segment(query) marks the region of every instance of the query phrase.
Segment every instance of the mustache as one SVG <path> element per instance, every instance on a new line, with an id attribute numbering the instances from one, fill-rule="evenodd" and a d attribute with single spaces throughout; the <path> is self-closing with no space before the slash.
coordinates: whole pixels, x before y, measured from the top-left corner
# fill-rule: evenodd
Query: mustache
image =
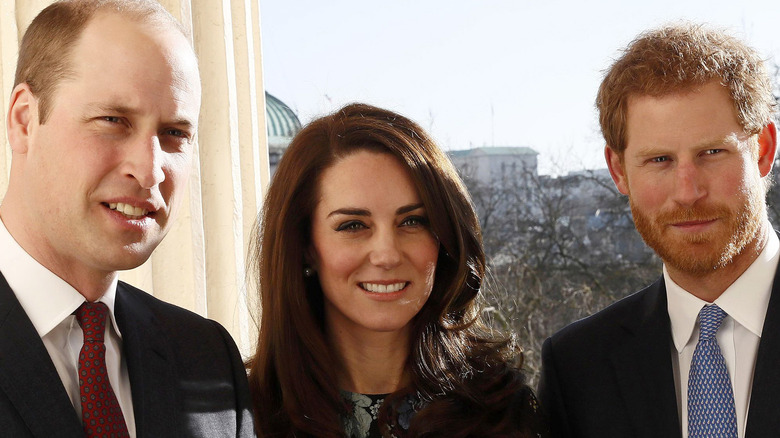
<path id="1" fill-rule="evenodd" d="M 664 224 L 670 224 L 686 222 L 701 221 L 705 221 L 730 216 L 732 212 L 728 207 L 715 205 L 697 206 L 689 208 L 680 208 L 659 213 L 655 218 L 656 222 Z"/>

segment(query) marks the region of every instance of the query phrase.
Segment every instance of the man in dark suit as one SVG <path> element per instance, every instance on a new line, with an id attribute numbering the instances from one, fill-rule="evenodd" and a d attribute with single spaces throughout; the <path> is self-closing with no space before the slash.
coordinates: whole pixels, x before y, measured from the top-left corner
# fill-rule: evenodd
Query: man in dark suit
<path id="1" fill-rule="evenodd" d="M 117 271 L 136 267 L 145 261 L 169 229 L 188 183 L 200 106 L 200 84 L 197 60 L 187 37 L 175 19 L 153 0 L 79 0 L 54 3 L 39 14 L 27 30 L 21 44 L 15 82 L 6 123 L 13 156 L 9 184 L 0 211 L 0 435 L 12 437 L 246 437 L 254 435 L 246 375 L 235 343 L 219 324 L 168 304 L 117 280 Z"/>
<path id="2" fill-rule="evenodd" d="M 780 243 L 767 218 L 765 199 L 776 149 L 775 106 L 770 80 L 759 54 L 723 31 L 681 23 L 645 33 L 633 41 L 605 75 L 597 99 L 607 163 L 618 190 L 629 197 L 634 223 L 645 241 L 664 262 L 663 276 L 655 283 L 596 314 L 564 328 L 545 342 L 542 353 L 543 371 L 538 392 L 555 437 L 776 437 L 780 428 L 780 374 L 776 369 L 780 361 L 780 279 L 776 275 Z"/>

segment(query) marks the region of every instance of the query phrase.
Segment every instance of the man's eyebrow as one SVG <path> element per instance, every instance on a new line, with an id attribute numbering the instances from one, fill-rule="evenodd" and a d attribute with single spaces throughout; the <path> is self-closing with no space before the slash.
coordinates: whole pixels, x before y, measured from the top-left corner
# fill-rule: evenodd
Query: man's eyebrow
<path id="1" fill-rule="evenodd" d="M 140 113 L 141 111 L 125 105 L 117 104 L 118 105 L 110 104 L 91 104 L 86 107 L 90 110 L 102 113 L 125 115 L 135 115 Z M 188 130 L 192 128 L 196 125 L 191 121 L 185 118 L 181 118 L 170 121 L 164 121 L 161 125 L 168 125 L 181 126 Z"/>
<path id="2" fill-rule="evenodd" d="M 137 114 L 139 111 L 127 106 L 119 104 L 115 105 L 111 104 L 91 104 L 86 107 L 90 110 L 101 112 L 119 114 Z"/>
<path id="3" fill-rule="evenodd" d="M 740 139 L 736 134 L 732 133 L 727 135 L 720 138 L 714 138 L 703 141 L 697 145 L 697 149 L 706 149 L 713 148 L 724 145 L 735 145 L 739 144 Z"/>
<path id="4" fill-rule="evenodd" d="M 733 133 L 717 138 L 709 138 L 695 144 L 692 148 L 696 150 L 717 148 L 726 145 L 735 145 L 744 139 Z M 635 154 L 640 157 L 667 155 L 673 152 L 672 148 L 666 148 L 662 146 L 649 146 L 639 149 Z"/>
<path id="5" fill-rule="evenodd" d="M 163 125 L 167 125 L 178 126 L 185 128 L 187 130 L 191 130 L 195 125 L 194 123 L 187 119 L 176 119 L 178 120 L 174 120 L 171 122 L 164 122 Z"/>

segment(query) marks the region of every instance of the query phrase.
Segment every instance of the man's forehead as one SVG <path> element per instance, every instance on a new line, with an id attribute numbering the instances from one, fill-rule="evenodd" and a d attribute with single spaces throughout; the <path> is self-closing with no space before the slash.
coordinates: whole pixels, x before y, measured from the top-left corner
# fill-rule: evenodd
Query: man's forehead
<path id="1" fill-rule="evenodd" d="M 137 8 L 127 7 L 123 4 L 123 8 L 117 9 L 106 7 L 97 9 L 85 24 L 84 30 L 96 21 L 114 18 L 124 23 L 129 23 L 140 26 L 146 26 L 154 29 L 160 32 L 165 31 L 171 31 L 177 33 L 186 40 L 190 40 L 189 36 L 182 25 L 171 15 L 163 8 L 156 10 L 145 8 Z"/>
<path id="2" fill-rule="evenodd" d="M 122 31 L 133 30 L 140 33 L 162 37 L 169 40 L 180 39 L 186 42 L 189 47 L 193 47 L 189 43 L 189 38 L 185 35 L 176 21 L 172 19 L 168 20 L 162 18 L 156 15 L 138 15 L 127 13 L 123 13 L 111 10 L 107 10 L 96 12 L 85 25 L 79 38 L 84 38 L 85 34 L 92 33 L 98 33 L 109 38 L 116 37 L 127 36 L 127 33 Z"/>
<path id="3" fill-rule="evenodd" d="M 160 30 L 146 22 L 127 20 L 117 13 L 102 13 L 89 23 L 70 54 L 70 70 L 58 87 L 73 87 L 69 93 L 81 94 L 79 100 L 85 110 L 128 115 L 156 112 L 172 123 L 196 125 L 200 103 L 200 83 L 197 60 L 186 38 L 177 29 Z"/>
<path id="4" fill-rule="evenodd" d="M 123 65 L 123 61 L 138 56 L 147 56 L 146 61 L 171 67 L 171 74 L 174 80 L 183 91 L 188 91 L 192 87 L 192 73 L 196 74 L 199 89 L 199 71 L 197 59 L 193 48 L 186 36 L 178 30 L 170 27 L 162 27 L 158 20 L 141 20 L 127 19 L 118 13 L 104 12 L 90 20 L 77 41 L 71 54 L 72 61 L 81 61 L 80 67 L 87 69 L 93 65 L 112 65 Z M 133 67 L 131 63 L 127 62 L 127 67 Z M 148 80 L 155 80 L 152 76 Z"/>

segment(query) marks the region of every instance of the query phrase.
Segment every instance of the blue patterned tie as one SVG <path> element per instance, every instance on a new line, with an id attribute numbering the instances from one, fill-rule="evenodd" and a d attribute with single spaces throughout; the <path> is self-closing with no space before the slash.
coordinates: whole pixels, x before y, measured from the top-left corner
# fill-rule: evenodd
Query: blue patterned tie
<path id="1" fill-rule="evenodd" d="M 726 365 L 715 335 L 721 324 L 726 313 L 716 305 L 705 305 L 699 313 L 700 329 L 699 339 L 694 352 L 689 374 L 688 387 L 688 428 L 689 438 L 737 438 L 737 425 L 733 393 L 729 375 Z"/>

